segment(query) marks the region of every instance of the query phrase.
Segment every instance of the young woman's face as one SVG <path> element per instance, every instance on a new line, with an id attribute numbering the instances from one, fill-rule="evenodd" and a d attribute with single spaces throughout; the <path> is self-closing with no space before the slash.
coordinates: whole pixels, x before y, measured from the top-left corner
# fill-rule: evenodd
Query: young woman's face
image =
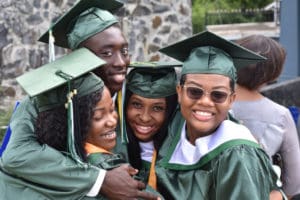
<path id="1" fill-rule="evenodd" d="M 186 119 L 187 131 L 191 144 L 196 139 L 200 137 L 208 135 L 215 131 L 222 121 L 226 119 L 228 111 L 233 103 L 235 96 L 230 87 L 230 79 L 226 76 L 214 74 L 186 74 L 186 80 L 183 86 L 179 85 L 177 86 L 178 100 L 180 104 L 181 108 L 181 112 L 184 118 Z"/>
<path id="2" fill-rule="evenodd" d="M 154 136 L 161 127 L 165 119 L 167 106 L 166 103 L 166 98 L 161 98 L 155 99 L 145 98 L 135 94 L 131 94 L 133 95 L 129 98 L 126 114 L 127 122 L 133 131 L 133 133 L 140 141 L 147 142 L 152 140 Z"/>
<path id="3" fill-rule="evenodd" d="M 94 72 L 97 75 L 103 80 L 105 84 L 109 89 L 112 95 L 113 94 L 121 89 L 123 81 L 125 80 L 125 76 L 127 71 L 127 67 L 130 63 L 130 59 L 128 51 L 128 44 L 120 28 L 116 26 L 111 26 L 103 31 L 89 38 L 80 45 L 89 49 L 102 59 L 106 61 L 106 64 L 96 69 Z"/>
<path id="4" fill-rule="evenodd" d="M 118 116 L 113 103 L 109 90 L 105 87 L 103 91 L 101 100 L 99 101 L 94 109 L 94 113 L 92 119 L 91 125 L 87 135 L 87 139 L 86 141 L 90 143 L 103 148 L 109 151 L 115 147 L 116 143 L 116 129 Z"/>

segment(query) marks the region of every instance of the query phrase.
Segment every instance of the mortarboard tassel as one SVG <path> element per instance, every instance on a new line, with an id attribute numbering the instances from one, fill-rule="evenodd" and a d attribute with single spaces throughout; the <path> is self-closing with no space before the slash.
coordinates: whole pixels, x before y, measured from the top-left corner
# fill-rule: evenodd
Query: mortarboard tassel
<path id="1" fill-rule="evenodd" d="M 121 138 L 122 143 L 128 143 L 128 139 L 127 134 L 124 133 L 124 130 L 126 130 L 126 123 L 123 121 L 125 120 L 124 115 L 124 111 L 125 95 L 125 89 L 126 89 L 125 85 L 127 85 L 123 81 L 122 90 L 118 92 L 118 108 L 119 118 L 121 133 Z"/>
<path id="2" fill-rule="evenodd" d="M 52 29 L 49 29 L 49 44 L 48 48 L 49 54 L 49 63 L 55 60 L 55 47 L 54 45 L 55 39 L 52 33 Z"/>
<path id="3" fill-rule="evenodd" d="M 68 125 L 67 142 L 68 151 L 73 159 L 74 159 L 76 163 L 85 168 L 89 167 L 88 166 L 88 164 L 83 162 L 81 158 L 78 155 L 75 145 L 75 136 L 74 131 L 75 133 L 74 126 L 74 116 L 73 97 L 77 94 L 77 90 L 75 88 L 72 92 L 71 89 L 71 84 L 72 76 L 69 75 L 61 71 L 57 71 L 56 74 L 57 75 L 63 78 L 68 81 L 67 83 L 68 87 L 67 102 L 65 105 L 67 112 L 68 119 L 67 121 Z"/>

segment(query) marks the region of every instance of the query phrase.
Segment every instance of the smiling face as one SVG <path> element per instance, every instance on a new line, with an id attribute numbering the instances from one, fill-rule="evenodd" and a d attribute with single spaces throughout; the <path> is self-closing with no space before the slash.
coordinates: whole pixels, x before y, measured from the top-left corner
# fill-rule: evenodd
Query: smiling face
<path id="1" fill-rule="evenodd" d="M 86 142 L 90 143 L 103 148 L 109 151 L 115 147 L 116 143 L 116 129 L 118 116 L 115 110 L 114 104 L 110 95 L 110 94 L 109 90 L 105 87 L 103 91 L 101 100 L 99 101 L 94 109 L 94 113 L 92 117 L 92 121 L 90 127 L 88 131 Z"/>
<path id="2" fill-rule="evenodd" d="M 91 37 L 82 43 L 81 45 L 87 48 L 93 52 L 102 59 L 106 61 L 106 64 L 98 68 L 93 72 L 97 75 L 103 80 L 105 84 L 109 89 L 112 95 L 117 91 L 121 90 L 123 81 L 125 80 L 125 76 L 127 71 L 127 67 L 130 62 L 130 58 L 128 52 L 128 44 L 119 27 L 117 26 L 111 26 L 103 31 Z"/>
<path id="3" fill-rule="evenodd" d="M 230 86 L 230 79 L 226 76 L 215 74 L 186 74 L 186 79 L 183 86 L 181 85 L 177 85 L 178 100 L 180 104 L 181 108 L 181 112 L 183 116 L 186 120 L 187 129 L 187 133 L 190 141 L 193 145 L 196 139 L 200 137 L 209 135 L 214 132 L 223 120 L 226 119 L 228 111 L 235 98 L 235 93 L 232 93 Z M 189 97 L 188 92 L 188 88 L 201 88 L 205 93 L 198 99 L 193 99 Z M 215 103 L 211 98 L 211 91 L 218 91 L 212 94 L 222 94 L 226 93 L 228 96 L 223 103 Z M 214 96 L 217 98 L 222 98 L 219 96 Z M 196 95 L 199 96 L 197 92 Z"/>
<path id="4" fill-rule="evenodd" d="M 127 108 L 126 112 L 126 116 L 128 123 L 132 130 L 134 135 L 141 141 L 145 142 L 152 141 L 153 137 L 158 131 L 161 127 L 165 119 L 167 106 L 165 98 L 161 98 L 155 99 L 145 98 L 135 94 L 133 94 L 129 99 Z"/>

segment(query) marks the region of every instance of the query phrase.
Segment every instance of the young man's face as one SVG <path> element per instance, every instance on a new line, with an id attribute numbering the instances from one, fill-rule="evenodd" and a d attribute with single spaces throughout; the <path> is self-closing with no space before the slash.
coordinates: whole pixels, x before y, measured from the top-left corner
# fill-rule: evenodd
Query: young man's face
<path id="1" fill-rule="evenodd" d="M 130 58 L 128 52 L 128 44 L 119 27 L 111 26 L 103 31 L 91 37 L 82 43 L 81 45 L 89 49 L 102 59 L 106 61 L 106 65 L 102 66 L 93 72 L 100 77 L 104 82 L 109 89 L 112 95 L 122 89 L 122 84 L 125 79 L 127 68 L 130 62 Z"/>
<path id="2" fill-rule="evenodd" d="M 186 80 L 183 86 L 179 85 L 177 86 L 178 100 L 181 106 L 181 111 L 183 116 L 186 120 L 187 128 L 187 133 L 189 137 L 190 142 L 193 143 L 197 138 L 208 135 L 215 131 L 220 124 L 227 116 L 228 111 L 235 98 L 235 94 L 232 91 L 230 87 L 230 79 L 226 76 L 214 74 L 186 74 Z"/>

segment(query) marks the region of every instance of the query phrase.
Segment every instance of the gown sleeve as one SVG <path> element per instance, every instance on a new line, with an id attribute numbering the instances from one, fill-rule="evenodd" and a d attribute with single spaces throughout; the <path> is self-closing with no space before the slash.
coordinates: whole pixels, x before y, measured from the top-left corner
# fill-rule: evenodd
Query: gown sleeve
<path id="1" fill-rule="evenodd" d="M 269 199 L 269 193 L 274 189 L 278 189 L 276 185 L 277 176 L 274 172 L 270 162 L 267 156 L 261 149 L 257 148 L 247 148 L 245 145 L 234 147 L 225 151 L 216 164 L 214 170 L 215 189 L 216 193 L 215 199 L 235 199 L 252 200 Z"/>
<path id="2" fill-rule="evenodd" d="M 33 189 L 38 192 L 46 194 L 52 199 L 79 199 L 85 196 L 90 191 L 97 179 L 100 172 L 100 168 L 93 167 L 83 168 L 75 163 L 71 158 L 56 150 L 46 145 L 39 144 L 34 133 L 34 125 L 37 115 L 37 110 L 35 107 L 33 102 L 27 97 L 18 107 L 14 113 L 10 124 L 12 132 L 10 140 L 4 153 L 1 159 L 1 169 L 17 179 L 21 179 L 26 186 Z"/>

